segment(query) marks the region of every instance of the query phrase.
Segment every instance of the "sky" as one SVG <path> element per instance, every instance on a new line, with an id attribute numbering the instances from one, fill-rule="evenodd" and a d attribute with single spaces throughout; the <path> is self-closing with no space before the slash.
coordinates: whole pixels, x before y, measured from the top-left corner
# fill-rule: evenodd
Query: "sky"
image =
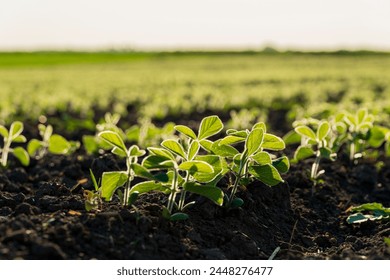
<path id="1" fill-rule="evenodd" d="M 272 46 L 281 49 L 326 50 L 333 49 L 367 49 L 390 50 L 390 0 L 212 0 L 0 0 L 0 50 L 76 49 L 132 48 L 137 49 L 255 49 L 267 46 Z"/>

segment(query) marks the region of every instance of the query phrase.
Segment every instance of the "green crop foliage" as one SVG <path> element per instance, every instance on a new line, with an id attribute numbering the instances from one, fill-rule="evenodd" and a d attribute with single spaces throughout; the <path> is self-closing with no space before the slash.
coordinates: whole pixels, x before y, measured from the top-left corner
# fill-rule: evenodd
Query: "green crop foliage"
<path id="1" fill-rule="evenodd" d="M 312 165 L 310 173 L 310 178 L 313 182 L 313 190 L 318 181 L 318 179 L 321 175 L 325 173 L 325 170 L 319 170 L 320 162 L 323 158 L 335 161 L 337 154 L 333 152 L 332 148 L 329 144 L 329 136 L 331 132 L 331 127 L 328 121 L 319 121 L 317 126 L 316 131 L 306 125 L 299 125 L 294 129 L 297 134 L 301 136 L 301 144 L 295 152 L 294 157 L 294 162 L 298 162 L 307 158 L 316 157 Z"/>
<path id="2" fill-rule="evenodd" d="M 53 128 L 51 125 L 47 125 L 39 124 L 38 127 L 39 133 L 43 140 L 33 139 L 30 140 L 27 146 L 27 150 L 30 156 L 39 159 L 41 158 L 48 152 L 59 155 L 60 154 L 66 154 L 70 152 L 74 146 L 71 142 L 67 141 L 63 136 L 57 134 L 53 134 Z"/>
<path id="3" fill-rule="evenodd" d="M 101 193 L 100 180 L 99 183 L 98 183 L 91 169 L 90 171 L 90 175 L 94 188 L 94 190 L 84 190 L 85 207 L 86 211 L 99 210 L 102 204 L 101 197 Z"/>
<path id="4" fill-rule="evenodd" d="M 258 180 L 269 186 L 274 186 L 284 181 L 280 174 L 288 171 L 289 167 L 289 161 L 287 157 L 283 156 L 279 158 L 267 151 L 282 151 L 285 147 L 285 143 L 281 138 L 267 132 L 266 126 L 262 121 L 252 126 L 251 130 L 242 130 L 228 129 L 227 136 L 222 139 L 215 141 L 209 148 L 212 153 L 224 157 L 229 164 L 229 170 L 234 174 L 235 178 L 234 183 L 231 189 L 230 195 L 226 195 L 225 205 L 228 207 L 240 207 L 243 203 L 242 199 L 235 197 L 239 186 L 243 186 L 254 180 Z M 245 143 L 241 152 L 231 145 Z"/>
<path id="5" fill-rule="evenodd" d="M 349 147 L 349 157 L 351 161 L 362 157 L 370 136 L 370 131 L 372 127 L 373 129 L 375 119 L 373 115 L 368 113 L 368 111 L 366 108 L 362 108 L 355 113 L 346 112 L 340 115 L 339 118 L 344 120 L 346 127 L 347 140 L 346 141 Z"/>
<path id="6" fill-rule="evenodd" d="M 217 181 L 222 177 L 225 171 L 224 162 L 219 156 L 211 155 L 199 155 L 200 148 L 204 149 L 211 141 L 207 139 L 217 134 L 223 129 L 223 125 L 218 116 L 209 116 L 202 120 L 197 134 L 190 128 L 186 126 L 180 125 L 175 126 L 175 130 L 180 134 L 181 138 L 179 141 L 170 139 L 166 140 L 161 143 L 161 148 L 148 148 L 150 154 L 143 160 L 142 165 L 146 168 L 153 170 L 166 170 L 169 178 L 168 183 L 156 185 L 154 190 L 163 190 L 168 196 L 168 201 L 167 205 L 164 209 L 163 216 L 171 220 L 178 220 L 187 219 L 188 215 L 182 212 L 188 207 L 194 204 L 194 201 L 186 202 L 186 198 L 188 192 L 204 196 L 219 205 L 223 205 L 223 191 L 216 186 Z M 178 202 L 175 198 L 180 195 Z"/>
<path id="7" fill-rule="evenodd" d="M 378 203 L 367 203 L 359 206 L 353 207 L 349 211 L 354 213 L 347 218 L 347 222 L 350 224 L 360 223 L 365 222 L 369 220 L 373 221 L 376 220 L 386 219 L 390 219 L 390 208 L 385 208 L 382 204 Z"/>
<path id="8" fill-rule="evenodd" d="M 4 144 L 1 150 L 1 164 L 3 167 L 7 166 L 8 157 L 11 152 L 20 162 L 23 166 L 29 166 L 30 158 L 27 152 L 24 148 L 20 147 L 11 148 L 11 143 L 24 143 L 28 140 L 22 134 L 24 127 L 23 122 L 16 121 L 11 124 L 9 131 L 5 126 L 0 125 L 0 134 L 2 135 Z"/>

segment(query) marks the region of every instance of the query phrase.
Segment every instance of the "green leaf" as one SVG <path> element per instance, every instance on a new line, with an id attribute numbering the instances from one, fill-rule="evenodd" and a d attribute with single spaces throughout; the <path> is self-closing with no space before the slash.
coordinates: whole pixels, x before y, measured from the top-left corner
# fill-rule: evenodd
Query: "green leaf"
<path id="1" fill-rule="evenodd" d="M 136 192 L 131 192 L 129 196 L 127 204 L 128 206 L 133 205 L 136 200 L 138 199 L 139 193 L 140 192 L 134 191 Z"/>
<path id="2" fill-rule="evenodd" d="M 383 211 L 388 214 L 390 215 L 390 208 L 386 208 L 380 203 L 367 203 L 354 207 L 352 207 L 351 210 L 352 212 L 367 211 Z"/>
<path id="3" fill-rule="evenodd" d="M 244 139 L 245 140 L 248 134 L 246 130 L 242 130 L 238 131 L 234 129 L 228 129 L 226 132 L 227 136 L 228 135 L 239 137 Z"/>
<path id="4" fill-rule="evenodd" d="M 214 171 L 213 167 L 209 164 L 205 162 L 197 160 L 194 160 L 190 161 L 184 162 L 179 165 L 179 169 L 182 170 L 191 172 L 190 173 L 190 174 L 194 174 L 198 172 L 203 173 L 213 173 Z"/>
<path id="5" fill-rule="evenodd" d="M 27 150 L 30 156 L 34 156 L 38 150 L 44 147 L 44 143 L 43 142 L 36 139 L 31 139 L 33 140 L 30 140 L 27 146 Z"/>
<path id="6" fill-rule="evenodd" d="M 290 164 L 288 158 L 285 156 L 281 156 L 283 157 L 278 158 L 274 160 L 273 160 L 272 164 L 279 172 L 280 173 L 285 173 L 289 170 L 290 166 Z"/>
<path id="7" fill-rule="evenodd" d="M 66 154 L 69 150 L 71 148 L 71 144 L 63 137 L 57 134 L 54 134 L 50 137 L 49 142 L 49 146 L 48 148 L 50 153 L 55 154 Z"/>
<path id="8" fill-rule="evenodd" d="M 347 222 L 350 224 L 356 223 L 360 223 L 365 222 L 369 220 L 369 216 L 365 215 L 364 215 L 361 213 L 357 213 L 353 214 L 349 216 L 348 215 Z"/>
<path id="9" fill-rule="evenodd" d="M 223 128 L 223 124 L 219 117 L 215 115 L 214 116 L 210 116 L 203 119 L 202 120 L 199 129 L 198 137 L 200 141 L 201 140 L 210 137 L 220 132 Z"/>
<path id="10" fill-rule="evenodd" d="M 261 146 L 263 141 L 264 135 L 263 129 L 259 128 L 261 129 L 255 129 L 250 132 L 246 140 L 245 145 L 246 148 L 248 153 L 248 156 L 250 156 L 254 154 L 259 150 Z"/>
<path id="11" fill-rule="evenodd" d="M 202 140 L 198 142 L 200 143 L 200 144 L 203 149 L 209 152 L 211 151 L 211 148 L 213 144 L 213 142 L 209 140 L 205 139 Z"/>
<path id="12" fill-rule="evenodd" d="M 244 202 L 241 198 L 237 198 L 237 197 L 233 199 L 230 205 L 231 208 L 234 209 L 241 207 L 244 203 Z"/>
<path id="13" fill-rule="evenodd" d="M 384 241 L 387 245 L 388 246 L 390 247 L 390 238 L 386 238 L 385 236 Z"/>
<path id="14" fill-rule="evenodd" d="M 145 151 L 140 149 L 137 145 L 133 145 L 129 148 L 129 152 L 130 156 L 132 156 L 139 157 L 145 155 Z"/>
<path id="15" fill-rule="evenodd" d="M 330 130 L 330 126 L 328 122 L 326 121 L 324 121 L 320 123 L 317 131 L 317 137 L 319 141 L 320 141 L 324 140 L 327 135 L 329 134 Z"/>
<path id="16" fill-rule="evenodd" d="M 4 136 L 2 137 L 4 138 L 8 138 L 9 134 L 7 128 L 2 125 L 0 125 L 0 135 Z"/>
<path id="17" fill-rule="evenodd" d="M 267 152 L 261 151 L 252 156 L 251 158 L 256 161 L 259 165 L 271 164 L 272 162 L 270 154 Z"/>
<path id="18" fill-rule="evenodd" d="M 174 165 L 173 161 L 172 160 L 168 160 L 164 157 L 157 155 L 150 155 L 146 157 L 145 157 L 142 162 L 142 166 L 150 170 L 157 169 L 168 169 L 173 167 Z"/>
<path id="19" fill-rule="evenodd" d="M 27 142 L 27 140 L 25 136 L 21 135 L 17 136 L 16 138 L 14 138 L 13 142 L 16 143 L 23 143 Z"/>
<path id="20" fill-rule="evenodd" d="M 127 153 L 121 149 L 120 149 L 117 147 L 113 147 L 113 149 L 111 151 L 112 153 L 121 157 L 127 157 Z"/>
<path id="21" fill-rule="evenodd" d="M 24 127 L 23 123 L 19 121 L 16 121 L 12 123 L 9 131 L 9 136 L 11 137 L 12 141 L 20 135 L 23 131 Z"/>
<path id="22" fill-rule="evenodd" d="M 198 182 L 205 183 L 213 182 L 219 178 L 216 177 L 221 176 L 221 177 L 228 172 L 228 166 L 225 159 L 220 157 L 216 155 L 203 155 L 195 157 L 197 161 L 198 160 L 205 162 L 209 164 L 213 167 L 214 172 L 210 173 L 195 173 L 193 176 Z"/>
<path id="23" fill-rule="evenodd" d="M 93 185 L 95 189 L 95 191 L 98 191 L 99 190 L 99 186 L 97 182 L 94 174 L 91 169 L 89 169 L 90 173 L 90 175 Z"/>
<path id="24" fill-rule="evenodd" d="M 296 144 L 301 142 L 301 136 L 294 130 L 293 130 L 289 132 L 284 136 L 283 137 L 283 141 L 284 141 L 286 145 Z"/>
<path id="25" fill-rule="evenodd" d="M 335 160 L 335 159 L 337 155 L 337 154 L 332 152 L 332 150 L 326 147 L 322 147 L 319 149 L 321 157 L 326 158 L 331 160 Z"/>
<path id="26" fill-rule="evenodd" d="M 174 140 L 165 140 L 160 144 L 164 147 L 175 154 L 182 157 L 182 158 L 186 158 L 186 155 L 183 148 L 181 144 Z"/>
<path id="27" fill-rule="evenodd" d="M 301 146 L 295 151 L 294 158 L 296 161 L 300 161 L 313 156 L 315 155 L 314 150 L 313 152 L 312 148 L 305 146 Z"/>
<path id="28" fill-rule="evenodd" d="M 368 112 L 366 108 L 362 108 L 360 109 L 359 109 L 356 115 L 357 119 L 357 124 L 359 124 L 363 122 L 364 120 L 365 122 L 366 117 L 368 114 Z"/>
<path id="29" fill-rule="evenodd" d="M 137 163 L 132 163 L 130 166 L 131 170 L 132 169 L 136 176 L 148 179 L 155 180 L 155 177 L 143 166 Z"/>
<path id="30" fill-rule="evenodd" d="M 295 131 L 300 135 L 308 138 L 312 140 L 316 141 L 316 135 L 312 129 L 307 126 L 303 125 L 295 128 Z"/>
<path id="31" fill-rule="evenodd" d="M 170 221 L 176 221 L 187 220 L 189 218 L 188 214 L 183 213 L 179 212 L 172 214 L 169 218 Z"/>
<path id="32" fill-rule="evenodd" d="M 285 144 L 283 140 L 281 138 L 271 134 L 266 133 L 264 136 L 263 142 L 261 146 L 264 149 L 272 150 L 277 151 L 282 150 L 285 148 Z"/>
<path id="33" fill-rule="evenodd" d="M 177 131 L 195 140 L 197 138 L 196 135 L 192 129 L 186 126 L 182 125 L 177 125 L 173 128 Z"/>
<path id="34" fill-rule="evenodd" d="M 30 162 L 30 158 L 29 155 L 25 149 L 21 147 L 17 147 L 13 149 L 13 153 L 15 157 L 19 160 L 22 165 L 27 166 L 28 166 Z"/>
<path id="35" fill-rule="evenodd" d="M 122 186 L 127 182 L 128 178 L 128 174 L 124 171 L 113 171 L 111 172 L 104 172 L 102 176 L 101 191 L 101 195 L 106 201 L 110 201 L 116 189 Z"/>
<path id="36" fill-rule="evenodd" d="M 237 136 L 229 135 L 223 138 L 219 143 L 221 145 L 228 145 L 235 144 L 240 142 L 244 142 L 246 138 L 246 133 L 244 138 L 242 137 Z"/>
<path id="37" fill-rule="evenodd" d="M 387 134 L 389 130 L 387 128 L 378 126 L 375 126 L 371 128 L 370 133 L 370 137 L 368 141 L 369 145 L 374 148 L 379 148 L 385 140 L 386 132 Z"/>
<path id="38" fill-rule="evenodd" d="M 263 131 L 265 134 L 267 130 L 266 128 L 266 124 L 263 122 L 259 122 L 257 123 L 253 126 L 252 130 L 257 129 L 263 129 Z"/>
<path id="39" fill-rule="evenodd" d="M 148 150 L 151 154 L 156 155 L 162 157 L 163 157 L 167 160 L 175 160 L 175 156 L 170 152 L 167 150 L 161 148 L 149 147 Z"/>
<path id="40" fill-rule="evenodd" d="M 281 182 L 284 182 L 279 173 L 277 169 L 273 166 L 269 164 L 265 165 L 257 166 L 253 166 L 249 167 L 249 172 L 259 180 L 265 184 L 269 186 L 274 186 Z"/>
<path id="41" fill-rule="evenodd" d="M 109 131 L 103 131 L 98 134 L 99 137 L 112 146 L 122 150 L 126 152 L 126 147 L 122 139 L 117 132 Z"/>
<path id="42" fill-rule="evenodd" d="M 99 145 L 95 136 L 89 135 L 84 135 L 82 138 L 83 146 L 88 154 L 90 155 L 98 151 L 99 147 Z"/>
<path id="43" fill-rule="evenodd" d="M 223 192 L 220 188 L 212 186 L 207 186 L 201 185 L 193 182 L 189 182 L 184 184 L 183 188 L 187 191 L 203 196 L 211 200 L 215 203 L 220 206 L 224 205 L 223 204 L 224 193 Z"/>
<path id="44" fill-rule="evenodd" d="M 221 140 L 218 140 L 214 142 L 211 147 L 211 152 L 217 155 L 224 157 L 234 157 L 237 153 L 238 155 L 239 151 L 233 147 L 229 145 L 220 145 Z"/>
<path id="45" fill-rule="evenodd" d="M 147 182 L 142 182 L 135 185 L 131 188 L 130 193 L 138 192 L 139 194 L 143 194 L 148 192 L 155 191 L 163 192 L 165 193 L 170 192 L 169 187 L 163 185 L 162 183 L 153 181 L 145 181 Z"/>
<path id="46" fill-rule="evenodd" d="M 198 141 L 192 141 L 192 142 L 189 148 L 188 153 L 188 160 L 193 160 L 198 153 L 199 149 L 200 149 L 200 145 Z"/>

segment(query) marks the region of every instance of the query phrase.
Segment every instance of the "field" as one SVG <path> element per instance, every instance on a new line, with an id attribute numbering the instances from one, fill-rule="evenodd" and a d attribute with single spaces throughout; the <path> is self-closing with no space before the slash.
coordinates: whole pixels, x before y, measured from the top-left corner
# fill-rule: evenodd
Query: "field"
<path id="1" fill-rule="evenodd" d="M 311 53 L 221 52 L 148 53 L 126 52 L 80 53 L 76 52 L 39 52 L 35 53 L 0 53 L 0 122 L 7 130 L 14 121 L 24 122 L 23 134 L 28 139 L 40 139 L 37 124 L 52 125 L 55 132 L 70 141 L 65 153 L 47 146 L 48 152 L 30 155 L 30 163 L 24 165 L 17 160 L 18 154 L 11 155 L 0 173 L 0 259 L 267 259 L 275 252 L 275 259 L 389 259 L 390 251 L 386 241 L 390 234 L 389 209 L 368 213 L 380 218 L 357 223 L 348 223 L 351 207 L 376 202 L 390 208 L 390 159 L 388 149 L 390 139 L 390 54 L 366 52 Z M 141 193 L 136 201 L 124 206 L 120 203 L 127 191 L 114 193 L 110 202 L 103 202 L 94 187 L 90 168 L 99 182 L 104 173 L 129 169 L 125 159 L 111 153 L 110 148 L 97 134 L 106 130 L 118 132 L 127 147 L 135 143 L 142 149 L 160 147 L 163 140 L 180 138 L 188 161 L 197 161 L 187 170 L 179 160 L 181 179 L 197 178 L 199 170 L 212 165 L 200 163 L 207 153 L 230 164 L 212 190 L 230 195 L 234 180 L 239 177 L 236 194 L 244 203 L 235 208 L 225 197 L 223 203 L 212 194 L 203 195 L 183 183 L 174 206 L 180 208 L 179 194 L 196 203 L 192 206 L 167 216 L 164 206 L 171 200 L 162 190 L 163 181 L 151 192 Z M 289 170 L 276 170 L 282 174 L 278 185 L 263 176 L 242 175 L 236 160 L 203 144 L 200 129 L 202 118 L 217 115 L 224 125 L 209 136 L 213 143 L 225 138 L 227 129 L 243 130 L 246 138 L 266 132 L 286 141 L 286 147 L 270 151 L 278 158 L 286 156 L 290 162 Z M 316 131 L 325 122 L 333 125 L 319 143 L 307 142 L 313 149 L 340 140 L 339 147 L 329 145 L 329 152 L 338 152 L 335 162 L 329 155 L 321 159 L 320 166 L 326 173 L 317 175 L 310 171 L 316 161 L 314 156 L 295 162 L 296 151 L 305 139 L 305 133 L 295 142 L 283 137 L 298 126 L 296 120 Z M 331 139 L 338 113 L 348 111 L 340 122 L 348 128 L 343 139 Z M 359 131 L 347 119 L 360 111 L 366 122 Z M 245 156 L 245 149 L 250 141 L 243 139 L 229 143 L 239 150 L 241 161 Z M 173 128 L 175 124 L 187 126 L 197 134 L 192 138 Z M 199 148 L 199 156 L 189 159 L 190 145 Z M 150 167 L 149 179 L 161 171 Z M 134 159 L 145 160 L 149 154 L 138 154 Z M 8 133 L 1 129 L 4 148 Z M 260 162 L 248 157 L 247 166 Z M 28 148 L 27 142 L 11 145 Z M 266 126 L 251 127 L 257 122 L 264 122 Z M 203 187 L 211 187 L 209 182 L 200 181 Z M 135 178 L 134 183 L 143 183 L 145 179 Z M 259 146 L 253 156 L 263 149 Z M 352 147 L 358 156 L 351 155 Z M 172 154 L 180 158 L 180 151 Z M 315 123 L 311 118 L 322 120 Z"/>

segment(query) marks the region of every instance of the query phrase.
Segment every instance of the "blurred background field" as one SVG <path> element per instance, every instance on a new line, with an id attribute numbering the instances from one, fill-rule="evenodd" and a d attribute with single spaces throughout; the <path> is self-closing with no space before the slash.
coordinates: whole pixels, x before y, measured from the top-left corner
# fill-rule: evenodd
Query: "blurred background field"
<path id="1" fill-rule="evenodd" d="M 6 123 L 10 118 L 27 119 L 36 119 L 43 114 L 54 114 L 58 112 L 71 112 L 85 119 L 93 117 L 95 109 L 120 113 L 125 119 L 129 111 L 133 111 L 130 122 L 136 123 L 139 117 L 158 121 L 163 120 L 169 116 L 177 117 L 194 114 L 219 113 L 228 114 L 238 122 L 247 120 L 260 119 L 265 120 L 270 110 L 284 110 L 287 118 L 292 120 L 297 117 L 323 115 L 342 109 L 354 109 L 364 105 L 374 111 L 390 111 L 390 55 L 386 53 L 362 52 L 307 53 L 291 52 L 155 52 L 7 52 L 2 52 L 0 56 L 0 119 Z"/>

